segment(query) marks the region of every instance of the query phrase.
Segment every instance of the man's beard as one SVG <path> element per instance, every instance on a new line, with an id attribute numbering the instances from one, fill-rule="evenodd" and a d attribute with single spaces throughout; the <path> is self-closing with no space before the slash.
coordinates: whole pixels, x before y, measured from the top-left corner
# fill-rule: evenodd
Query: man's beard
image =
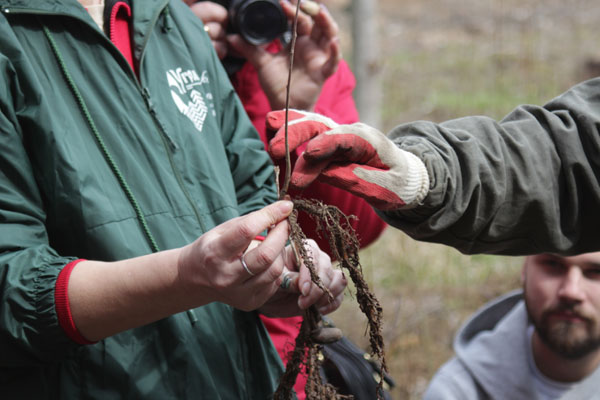
<path id="1" fill-rule="evenodd" d="M 573 306 L 566 304 L 560 304 L 553 309 L 545 311 L 539 320 L 535 320 L 526 302 L 529 318 L 532 322 L 538 335 L 547 347 L 559 355 L 567 359 L 576 360 L 581 358 L 600 348 L 600 336 L 597 332 L 595 321 L 578 313 Z M 553 313 L 569 312 L 583 320 L 574 322 L 566 320 L 550 321 Z"/>

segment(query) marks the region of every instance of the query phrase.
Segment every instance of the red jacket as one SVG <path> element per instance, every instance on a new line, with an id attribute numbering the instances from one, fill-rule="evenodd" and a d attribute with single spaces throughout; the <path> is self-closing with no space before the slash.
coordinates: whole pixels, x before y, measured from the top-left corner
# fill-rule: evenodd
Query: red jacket
<path id="1" fill-rule="evenodd" d="M 366 201 L 340 189 L 316 181 L 301 193 L 290 191 L 292 197 L 314 198 L 336 206 L 347 215 L 356 215 L 351 223 L 357 234 L 362 248 L 371 243 L 381 234 L 386 225 L 375 213 Z M 347 64 L 342 60 L 338 69 L 325 83 L 315 107 L 315 112 L 325 115 L 342 124 L 357 122 L 359 118 L 352 95 L 356 80 Z M 274 132 L 266 132 L 266 115 L 271 109 L 267 98 L 260 86 L 255 68 L 250 63 L 246 63 L 233 79 L 233 85 L 266 147 Z M 298 317 L 273 319 L 261 316 L 274 344 L 283 360 L 287 360 L 286 354 L 293 349 L 302 318 Z M 299 221 L 305 234 L 316 241 L 321 249 L 329 253 L 328 243 L 325 238 L 320 238 L 315 231 L 316 226 L 310 217 L 300 213 Z M 305 399 L 304 388 L 307 376 L 299 375 L 295 387 L 299 399 Z M 285 175 L 285 162 L 279 163 L 281 172 L 280 183 Z M 292 156 L 292 164 L 303 150 L 301 146 Z"/>

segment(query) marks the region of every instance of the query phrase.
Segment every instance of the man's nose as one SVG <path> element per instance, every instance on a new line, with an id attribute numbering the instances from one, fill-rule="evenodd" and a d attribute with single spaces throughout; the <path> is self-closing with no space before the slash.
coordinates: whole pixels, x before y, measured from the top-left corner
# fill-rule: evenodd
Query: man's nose
<path id="1" fill-rule="evenodd" d="M 575 268 L 571 267 L 564 276 L 560 286 L 558 294 L 561 298 L 565 300 L 578 301 L 582 301 L 584 297 L 584 291 L 582 286 L 584 277 L 580 268 Z"/>

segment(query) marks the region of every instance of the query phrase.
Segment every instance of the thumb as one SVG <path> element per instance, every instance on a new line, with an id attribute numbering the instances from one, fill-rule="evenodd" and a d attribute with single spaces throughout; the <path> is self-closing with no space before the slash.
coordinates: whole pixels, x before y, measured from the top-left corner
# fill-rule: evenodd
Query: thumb
<path id="1" fill-rule="evenodd" d="M 288 115 L 288 140 L 289 152 L 293 151 L 299 146 L 312 138 L 339 125 L 329 118 L 315 113 L 306 112 L 290 109 Z M 269 144 L 269 152 L 273 158 L 278 159 L 284 157 L 286 153 L 285 144 L 285 111 L 278 111 L 267 113 L 267 128 L 273 130 L 279 129 Z"/>
<path id="2" fill-rule="evenodd" d="M 224 247 L 229 254 L 237 254 L 246 249 L 249 244 L 257 235 L 284 220 L 291 214 L 293 207 L 293 202 L 286 200 L 278 201 L 259 210 L 246 215 L 228 221 L 222 224 L 217 227 Z"/>
<path id="3" fill-rule="evenodd" d="M 324 169 L 328 167 L 330 163 L 329 160 L 317 161 L 309 161 L 304 157 L 306 153 L 303 153 L 297 160 L 294 166 L 291 177 L 290 183 L 293 188 L 300 190 L 304 189 L 317 179 Z"/>

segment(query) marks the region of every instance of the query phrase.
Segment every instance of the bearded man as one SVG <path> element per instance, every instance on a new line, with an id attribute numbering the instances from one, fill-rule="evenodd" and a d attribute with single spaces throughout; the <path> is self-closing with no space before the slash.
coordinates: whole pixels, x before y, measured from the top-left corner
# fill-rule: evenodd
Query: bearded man
<path id="1" fill-rule="evenodd" d="M 527 257 L 522 270 L 522 290 L 512 292 L 489 303 L 481 309 L 461 328 L 454 341 L 456 356 L 441 367 L 432 380 L 423 398 L 427 399 L 600 399 L 598 384 L 600 375 L 600 252 L 565 257 L 549 254 L 542 254 Z"/>

